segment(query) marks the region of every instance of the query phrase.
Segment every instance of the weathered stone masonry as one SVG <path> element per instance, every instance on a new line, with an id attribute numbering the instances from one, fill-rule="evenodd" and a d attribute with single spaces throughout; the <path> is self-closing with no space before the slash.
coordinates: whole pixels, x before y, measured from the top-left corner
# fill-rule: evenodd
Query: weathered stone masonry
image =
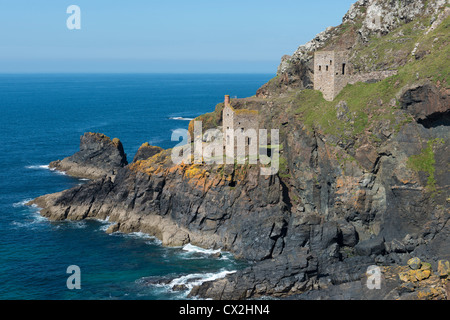
<path id="1" fill-rule="evenodd" d="M 225 96 L 223 115 L 223 128 L 224 146 L 226 146 L 235 143 L 235 146 L 238 147 L 242 145 L 246 147 L 254 145 L 258 145 L 257 136 L 250 136 L 249 132 L 250 130 L 255 132 L 258 134 L 259 125 L 258 120 L 258 111 L 253 110 L 241 109 L 235 109 L 231 106 L 229 94 Z M 236 130 L 241 133 L 247 135 L 244 140 L 241 141 L 237 138 L 235 142 L 236 135 L 235 134 Z"/>
<path id="2" fill-rule="evenodd" d="M 388 77 L 396 74 L 397 70 L 390 70 L 376 71 L 368 73 L 361 73 L 353 74 L 351 65 L 348 60 L 349 54 L 347 51 L 322 51 L 320 52 L 315 52 L 314 59 L 314 90 L 318 90 L 322 92 L 325 100 L 332 101 L 347 84 L 354 84 L 358 82 L 375 82 L 380 81 Z"/>
<path id="3" fill-rule="evenodd" d="M 314 58 L 314 89 L 322 92 L 325 100 L 332 101 L 337 95 L 347 84 L 349 80 L 349 71 L 348 54 L 344 51 L 324 51 L 320 52 L 316 52 Z"/>

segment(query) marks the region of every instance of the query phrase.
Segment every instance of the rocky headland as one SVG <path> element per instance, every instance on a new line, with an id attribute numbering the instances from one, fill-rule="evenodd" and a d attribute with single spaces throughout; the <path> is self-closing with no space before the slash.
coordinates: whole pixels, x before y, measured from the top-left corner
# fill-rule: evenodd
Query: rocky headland
<path id="1" fill-rule="evenodd" d="M 449 277 L 450 244 L 449 145 L 450 132 L 449 71 L 450 10 L 446 0 L 421 1 L 359 0 L 351 7 L 340 26 L 329 28 L 291 55 L 283 57 L 276 77 L 263 86 L 254 97 L 232 100 L 232 107 L 258 110 L 260 128 L 280 128 L 280 169 L 277 175 L 261 176 L 259 165 L 172 164 L 170 151 L 144 144 L 139 150 L 132 163 L 128 164 L 121 144 L 102 135 L 89 133 L 82 136 L 79 153 L 50 165 L 75 176 L 94 179 L 87 183 L 59 193 L 41 196 L 31 202 L 42 208 L 41 214 L 52 220 L 108 219 L 115 224 L 107 231 L 135 232 L 140 231 L 156 236 L 167 246 L 177 246 L 189 243 L 206 248 L 221 248 L 250 263 L 249 267 L 218 280 L 204 283 L 191 291 L 190 296 L 217 299 L 247 299 L 267 296 L 290 299 L 446 299 L 450 296 Z M 359 80 L 346 86 L 333 101 L 325 101 L 320 92 L 312 90 L 314 51 L 335 50 L 350 50 L 354 78 Z M 378 266 L 382 273 L 381 289 L 370 290 L 366 285 L 368 266 Z M 213 112 L 199 117 L 205 130 L 221 124 L 222 102 Z"/>

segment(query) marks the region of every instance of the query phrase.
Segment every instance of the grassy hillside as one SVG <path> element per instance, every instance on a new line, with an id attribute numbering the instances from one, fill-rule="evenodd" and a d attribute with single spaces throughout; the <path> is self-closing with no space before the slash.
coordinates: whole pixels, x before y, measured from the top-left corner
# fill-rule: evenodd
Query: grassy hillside
<path id="1" fill-rule="evenodd" d="M 423 25 L 426 18 L 411 22 L 401 27 L 395 32 L 384 37 L 373 37 L 367 46 L 355 50 L 357 63 L 361 62 L 363 57 L 372 56 L 367 60 L 374 65 L 367 67 L 371 70 L 379 70 L 388 65 L 393 66 L 398 64 L 398 58 L 406 60 L 405 64 L 398 68 L 398 74 L 376 83 L 357 83 L 353 85 L 348 84 L 332 102 L 323 99 L 321 92 L 312 90 L 307 90 L 291 93 L 289 97 L 284 99 L 284 103 L 290 106 L 289 112 L 310 129 L 314 128 L 329 134 L 336 135 L 343 139 L 351 138 L 371 128 L 379 122 L 387 123 L 391 131 L 396 132 L 404 124 L 412 120 L 409 116 L 400 111 L 397 96 L 401 89 L 408 85 L 422 81 L 429 81 L 440 87 L 448 88 L 450 68 L 448 61 L 450 57 L 450 17 L 444 20 L 438 28 L 426 35 Z M 343 110 L 339 116 L 339 105 L 340 101 L 346 101 Z M 400 44 L 393 39 L 407 39 Z M 416 46 L 415 57 L 411 54 Z"/>

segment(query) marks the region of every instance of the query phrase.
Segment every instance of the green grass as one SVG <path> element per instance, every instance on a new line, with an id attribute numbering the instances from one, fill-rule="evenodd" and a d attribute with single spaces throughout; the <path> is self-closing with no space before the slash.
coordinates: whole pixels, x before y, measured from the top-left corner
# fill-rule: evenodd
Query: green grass
<path id="1" fill-rule="evenodd" d="M 307 129 L 319 129 L 328 134 L 334 135 L 344 141 L 353 138 L 374 126 L 377 122 L 388 120 L 392 131 L 397 132 L 406 124 L 413 120 L 410 116 L 400 110 L 397 95 L 405 86 L 422 81 L 429 81 L 433 83 L 448 86 L 449 80 L 450 66 L 448 62 L 450 55 L 450 18 L 446 18 L 437 29 L 425 36 L 423 30 L 417 31 L 421 21 L 404 25 L 401 29 L 405 35 L 414 34 L 414 43 L 419 42 L 418 50 L 429 50 L 428 54 L 418 61 L 410 55 L 408 63 L 398 69 L 398 74 L 375 83 L 357 83 L 353 85 L 347 85 L 332 102 L 326 101 L 323 97 L 321 92 L 309 89 L 292 94 L 286 102 L 291 105 L 290 112 L 306 125 Z M 387 48 L 395 48 L 396 44 L 391 41 L 392 36 L 388 36 L 375 39 L 369 46 L 367 50 L 383 50 Z M 336 106 L 341 101 L 345 101 L 348 107 L 345 119 L 338 119 Z"/>
<path id="2" fill-rule="evenodd" d="M 362 132 L 367 125 L 368 121 L 367 115 L 364 111 L 364 96 L 368 94 L 368 91 L 358 88 L 362 86 L 358 83 L 351 94 L 344 95 L 332 102 L 324 100 L 321 92 L 308 89 L 301 92 L 294 98 L 294 105 L 296 105 L 295 113 L 299 115 L 304 124 L 310 129 L 319 127 L 326 133 L 349 138 Z M 340 100 L 345 100 L 350 111 L 346 114 L 348 121 L 338 119 L 336 106 Z M 353 94 L 354 91 L 359 91 L 366 94 Z"/>
<path id="3" fill-rule="evenodd" d="M 435 160 L 434 147 L 439 143 L 444 144 L 443 139 L 434 139 L 427 142 L 427 147 L 422 150 L 420 154 L 411 156 L 407 162 L 407 167 L 417 172 L 425 172 L 428 176 L 427 183 L 427 187 L 428 191 L 432 192 L 436 192 L 435 167 Z"/>
<path id="4" fill-rule="evenodd" d="M 279 167 L 278 176 L 281 178 L 287 178 L 285 179 L 291 178 L 291 175 L 289 173 L 288 161 L 287 160 L 284 156 L 280 155 L 279 160 Z"/>
<path id="5" fill-rule="evenodd" d="M 202 128 L 203 132 L 204 132 L 210 129 L 216 129 L 221 123 L 222 116 L 222 112 L 224 107 L 224 103 L 220 103 L 218 104 L 217 104 L 214 111 L 213 112 L 204 114 L 199 116 L 193 120 L 189 123 L 189 132 L 193 137 L 194 126 L 194 122 L 197 121 L 201 121 L 202 123 Z"/>
<path id="6" fill-rule="evenodd" d="M 430 17 L 426 16 L 403 25 L 387 35 L 379 37 L 377 36 L 373 36 L 367 45 L 362 44 L 354 49 L 357 53 L 353 62 L 355 69 L 360 70 L 383 70 L 391 68 L 408 57 L 415 45 L 420 39 L 424 31 L 423 29 L 429 26 Z"/>

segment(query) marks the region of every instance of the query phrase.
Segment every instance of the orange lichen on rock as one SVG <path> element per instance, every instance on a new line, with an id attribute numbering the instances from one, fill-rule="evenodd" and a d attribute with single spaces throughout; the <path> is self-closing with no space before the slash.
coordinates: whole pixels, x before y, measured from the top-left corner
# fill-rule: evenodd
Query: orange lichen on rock
<path id="1" fill-rule="evenodd" d="M 194 179 L 199 179 L 204 177 L 206 172 L 205 168 L 201 165 L 199 164 L 195 164 L 188 167 L 185 172 L 185 177 L 186 177 L 190 179 L 196 178 Z"/>
<path id="2" fill-rule="evenodd" d="M 161 172 L 164 168 L 170 158 L 167 149 L 145 160 L 139 160 L 129 165 L 129 169 L 136 172 L 142 172 L 150 175 L 154 173 Z"/>
<path id="3" fill-rule="evenodd" d="M 116 138 L 115 137 L 112 141 L 111 138 L 102 133 L 98 133 L 88 132 L 85 134 L 87 134 L 97 139 L 98 140 L 107 142 L 112 143 L 114 143 L 114 139 L 115 140 L 120 142 L 120 140 Z"/>
<path id="4" fill-rule="evenodd" d="M 423 290 L 417 292 L 417 298 L 420 300 L 434 300 L 441 297 L 443 293 L 441 289 L 440 291 L 438 288 L 427 288 Z"/>
<path id="5" fill-rule="evenodd" d="M 445 278 L 450 277 L 450 262 L 447 260 L 439 260 L 438 263 L 438 275 L 443 278 Z"/>
<path id="6" fill-rule="evenodd" d="M 432 275 L 432 271 L 431 266 L 429 263 L 422 263 L 417 257 L 413 258 L 408 261 L 408 265 L 410 270 L 399 273 L 399 277 L 401 281 L 408 282 L 414 282 L 421 281 L 427 279 Z"/>
<path id="7" fill-rule="evenodd" d="M 140 160 L 130 164 L 129 169 L 136 172 L 142 172 L 147 174 L 150 175 L 154 173 L 155 169 L 151 164 L 151 161 L 149 160 Z"/>

